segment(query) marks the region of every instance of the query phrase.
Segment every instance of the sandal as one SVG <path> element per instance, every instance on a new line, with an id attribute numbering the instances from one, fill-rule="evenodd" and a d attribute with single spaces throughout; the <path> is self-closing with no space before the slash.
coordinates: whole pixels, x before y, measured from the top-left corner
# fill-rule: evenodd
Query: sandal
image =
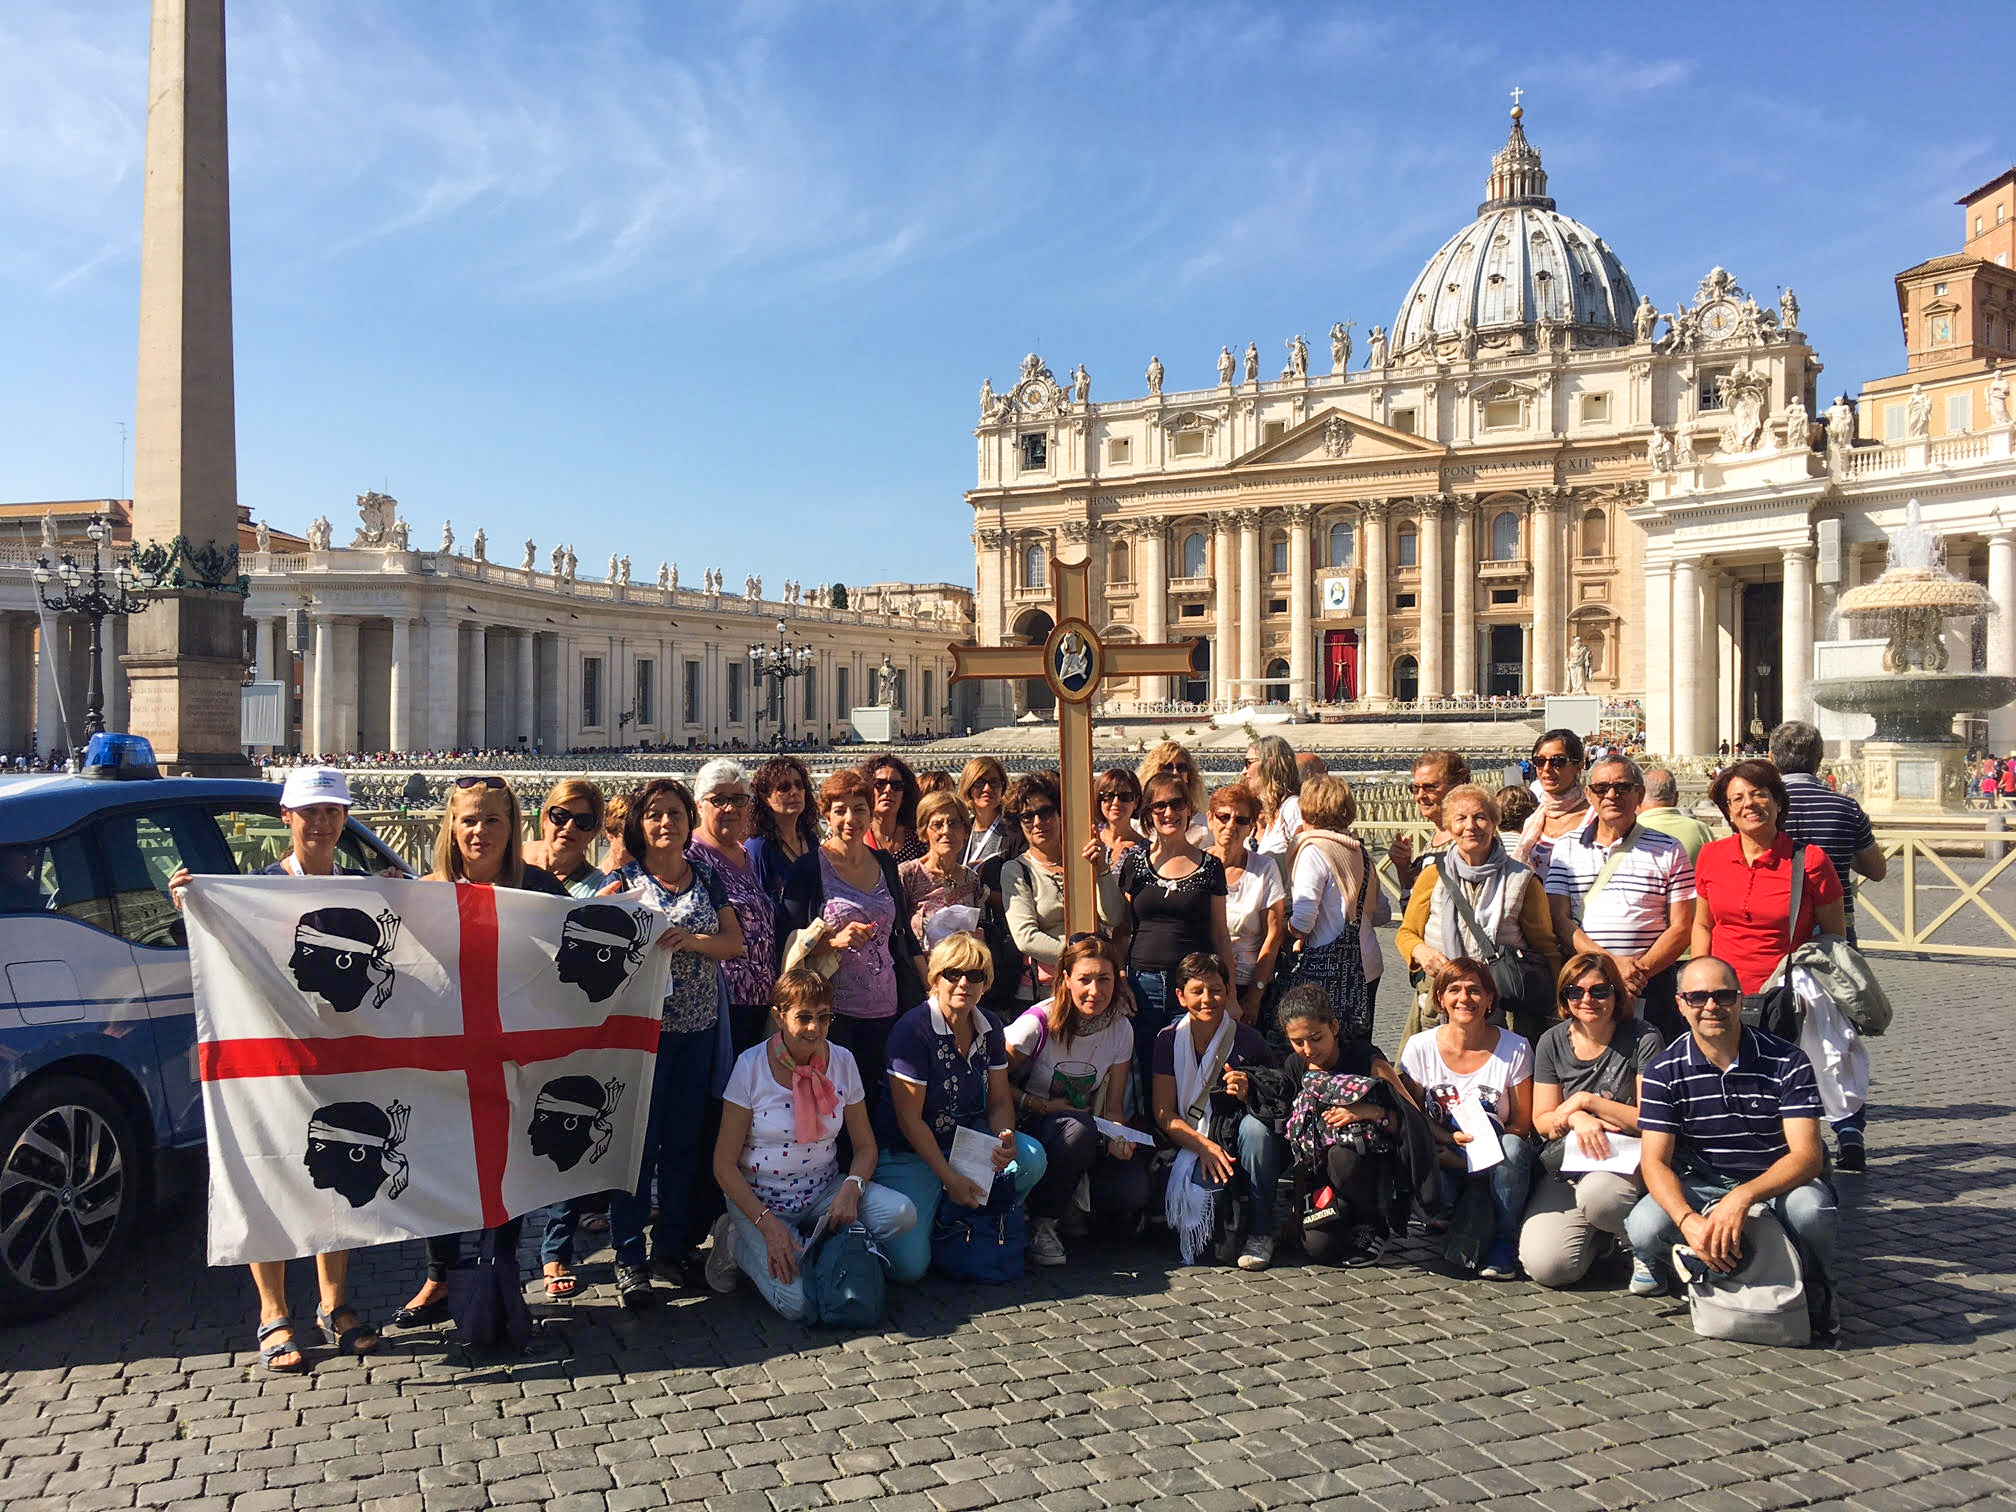
<path id="1" fill-rule="evenodd" d="M 578 1277 L 561 1261 L 548 1262 L 544 1268 L 546 1294 L 549 1299 L 558 1300 L 572 1296 L 579 1287 Z"/>
<path id="2" fill-rule="evenodd" d="M 259 1325 L 256 1335 L 262 1365 L 269 1371 L 288 1374 L 305 1373 L 309 1365 L 305 1351 L 292 1336 L 293 1320 L 288 1317 Z M 296 1356 L 296 1362 L 290 1365 L 276 1364 L 277 1358 L 290 1353 Z M 268 1342 L 271 1336 L 284 1330 L 290 1336 L 283 1340 Z"/>
<path id="3" fill-rule="evenodd" d="M 316 1321 L 327 1341 L 336 1347 L 339 1355 L 350 1355 L 363 1359 L 375 1353 L 382 1341 L 380 1335 L 346 1302 L 330 1310 L 317 1313 Z M 336 1326 L 336 1318 L 346 1315 L 354 1320 L 352 1326 L 339 1331 Z"/>

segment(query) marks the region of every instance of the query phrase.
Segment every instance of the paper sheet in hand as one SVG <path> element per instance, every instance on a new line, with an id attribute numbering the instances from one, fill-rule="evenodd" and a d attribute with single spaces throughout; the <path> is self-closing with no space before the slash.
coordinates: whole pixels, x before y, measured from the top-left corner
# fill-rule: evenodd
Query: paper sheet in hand
<path id="1" fill-rule="evenodd" d="M 1000 1147 L 998 1139 L 988 1134 L 962 1126 L 957 1128 L 948 1161 L 954 1171 L 976 1183 L 985 1192 L 991 1191 L 997 1173 L 993 1162 L 994 1152 Z"/>
<path id="2" fill-rule="evenodd" d="M 1462 1147 L 1469 1172 L 1476 1173 L 1491 1169 L 1504 1160 L 1501 1140 L 1488 1112 L 1475 1097 L 1466 1097 L 1456 1102 L 1449 1110 L 1458 1130 L 1470 1137 L 1470 1142 Z"/>
<path id="3" fill-rule="evenodd" d="M 1571 1134 L 1564 1142 L 1562 1168 L 1564 1174 L 1598 1171 L 1633 1174 L 1639 1170 L 1642 1143 L 1638 1138 L 1614 1133 L 1606 1134 L 1611 1154 L 1599 1161 L 1583 1153 L 1578 1139 Z"/>
<path id="4" fill-rule="evenodd" d="M 1097 1131 L 1108 1138 L 1117 1138 L 1125 1140 L 1132 1144 L 1152 1148 L 1155 1142 L 1152 1137 L 1128 1126 L 1102 1118 L 1095 1117 L 1094 1121 Z"/>

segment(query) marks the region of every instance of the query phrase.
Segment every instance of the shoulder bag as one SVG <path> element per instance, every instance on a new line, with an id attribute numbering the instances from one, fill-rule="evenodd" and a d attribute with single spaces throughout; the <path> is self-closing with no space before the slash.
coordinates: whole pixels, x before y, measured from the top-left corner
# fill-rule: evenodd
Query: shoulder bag
<path id="1" fill-rule="evenodd" d="M 885 1313 L 887 1261 L 864 1225 L 858 1222 L 825 1234 L 802 1263 L 806 1323 L 830 1327 L 860 1329 L 880 1327 Z"/>
<path id="2" fill-rule="evenodd" d="M 1498 1007 L 1508 1020 L 1546 1019 L 1555 1009 L 1555 988 L 1543 956 L 1526 946 L 1503 946 L 1483 930 L 1460 883 L 1454 882 L 1446 870 L 1438 876 L 1463 926 L 1478 944 L 1479 960 L 1491 977 L 1498 994 Z"/>
<path id="3" fill-rule="evenodd" d="M 1745 996 L 1741 1017 L 1746 1026 L 1796 1044 L 1800 1036 L 1801 1010 L 1788 969 L 1802 942 L 1791 938 L 1797 927 L 1803 892 L 1805 843 L 1795 841 L 1792 850 L 1788 902 L 1788 953 L 1759 993 Z"/>

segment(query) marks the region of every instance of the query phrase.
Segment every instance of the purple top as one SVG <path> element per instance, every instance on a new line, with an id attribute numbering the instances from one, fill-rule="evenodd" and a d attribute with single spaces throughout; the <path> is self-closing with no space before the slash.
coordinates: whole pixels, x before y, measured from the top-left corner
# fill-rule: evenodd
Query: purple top
<path id="1" fill-rule="evenodd" d="M 775 905 L 754 865 L 742 854 L 727 856 L 695 839 L 686 848 L 687 859 L 710 864 L 725 889 L 743 935 L 745 951 L 741 958 L 721 963 L 731 1005 L 770 1005 L 775 978 Z"/>
<path id="2" fill-rule="evenodd" d="M 891 895 L 878 868 L 874 889 L 865 892 L 852 886 L 837 871 L 822 846 L 818 853 L 825 901 L 821 917 L 835 929 L 863 920 L 875 926 L 873 938 L 839 954 L 839 968 L 834 980 L 834 1009 L 836 1014 L 863 1019 L 891 1019 L 898 1013 L 898 994 L 889 941 L 897 914 L 897 901 Z"/>

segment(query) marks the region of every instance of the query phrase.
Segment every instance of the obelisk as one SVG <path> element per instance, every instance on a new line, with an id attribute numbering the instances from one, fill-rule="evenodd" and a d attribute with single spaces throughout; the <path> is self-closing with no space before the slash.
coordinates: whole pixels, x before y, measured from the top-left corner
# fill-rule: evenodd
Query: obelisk
<path id="1" fill-rule="evenodd" d="M 236 551 L 237 515 L 224 0 L 153 0 L 144 182 L 134 459 L 133 537 L 136 545 L 182 546 L 186 554 Z M 130 620 L 125 664 L 131 685 L 130 729 L 152 741 L 163 769 L 211 776 L 249 772 L 240 744 L 240 687 L 244 666 L 244 599 L 230 588 L 192 585 L 161 591 L 149 609 Z"/>

